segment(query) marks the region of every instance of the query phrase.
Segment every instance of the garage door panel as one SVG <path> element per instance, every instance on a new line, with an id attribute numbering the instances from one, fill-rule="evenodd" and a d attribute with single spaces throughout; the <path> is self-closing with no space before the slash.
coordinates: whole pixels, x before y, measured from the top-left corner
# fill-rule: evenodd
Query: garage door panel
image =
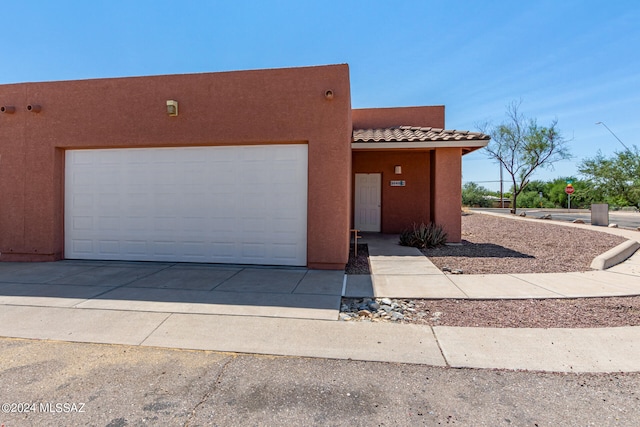
<path id="1" fill-rule="evenodd" d="M 121 224 L 119 216 L 99 216 L 98 218 L 97 231 L 119 231 Z"/>
<path id="2" fill-rule="evenodd" d="M 75 239 L 71 241 L 72 250 L 79 254 L 91 254 L 94 252 L 93 247 L 93 240 L 85 240 Z"/>
<path id="3" fill-rule="evenodd" d="M 107 255 L 118 255 L 121 251 L 119 242 L 114 240 L 98 240 L 99 249 L 100 253 Z"/>
<path id="4" fill-rule="evenodd" d="M 199 236 L 202 232 L 202 230 L 205 230 L 207 226 L 206 218 L 202 217 L 182 217 L 182 230 L 188 233 L 193 233 Z"/>
<path id="5" fill-rule="evenodd" d="M 72 226 L 74 230 L 89 231 L 93 230 L 94 226 L 93 223 L 94 218 L 90 216 L 77 216 L 73 218 Z"/>
<path id="6" fill-rule="evenodd" d="M 121 219 L 121 230 L 125 232 L 130 235 L 136 232 L 141 232 L 147 235 L 147 231 L 149 228 L 149 223 L 147 220 L 146 216 L 141 215 L 139 216 L 127 216 Z"/>
<path id="7" fill-rule="evenodd" d="M 67 258 L 141 260 L 306 265 L 307 145 L 269 145 L 265 146 L 90 150 L 67 151 L 65 210 L 65 250 Z"/>
<path id="8" fill-rule="evenodd" d="M 125 240 L 122 247 L 122 252 L 128 257 L 126 258 L 137 257 L 145 254 L 149 251 L 147 242 L 143 240 Z"/>
<path id="9" fill-rule="evenodd" d="M 159 232 L 154 234 L 162 234 L 162 232 L 172 234 L 178 227 L 178 221 L 177 217 L 156 217 L 154 221 L 154 231 Z"/>

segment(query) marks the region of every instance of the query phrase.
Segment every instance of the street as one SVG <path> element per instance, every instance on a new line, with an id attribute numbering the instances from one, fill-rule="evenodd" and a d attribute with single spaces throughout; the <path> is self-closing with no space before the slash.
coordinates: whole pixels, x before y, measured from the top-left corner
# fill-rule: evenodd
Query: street
<path id="1" fill-rule="evenodd" d="M 591 215 L 590 211 L 581 209 L 548 209 L 526 208 L 520 208 L 516 211 L 518 215 L 525 211 L 527 217 L 532 218 L 538 218 L 548 214 L 552 216 L 552 220 L 572 222 L 577 219 L 583 220 L 586 224 L 590 224 L 591 220 Z M 624 228 L 636 230 L 640 225 L 640 213 L 634 212 L 609 211 L 609 224 L 616 223 L 620 228 Z M 510 210 L 507 208 L 471 208 L 472 211 L 481 211 L 492 212 L 501 214 L 510 215 Z"/>
<path id="2" fill-rule="evenodd" d="M 170 425 L 174 426 L 305 425 L 359 426 L 388 425 L 562 426 L 635 426 L 640 418 L 640 374 L 563 374 L 441 368 L 417 365 L 246 355 L 124 346 L 13 339 L 0 339 L 0 402 L 2 406 L 0 425 L 7 427 L 22 426 L 119 426 Z"/>

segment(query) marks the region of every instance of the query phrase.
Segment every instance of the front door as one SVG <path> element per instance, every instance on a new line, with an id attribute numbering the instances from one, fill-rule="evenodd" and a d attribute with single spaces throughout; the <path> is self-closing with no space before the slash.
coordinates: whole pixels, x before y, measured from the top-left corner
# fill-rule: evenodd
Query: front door
<path id="1" fill-rule="evenodd" d="M 362 174 L 358 173 L 355 176 L 355 209 L 354 227 L 360 231 L 381 232 L 381 223 L 380 216 L 381 208 L 381 173 Z"/>

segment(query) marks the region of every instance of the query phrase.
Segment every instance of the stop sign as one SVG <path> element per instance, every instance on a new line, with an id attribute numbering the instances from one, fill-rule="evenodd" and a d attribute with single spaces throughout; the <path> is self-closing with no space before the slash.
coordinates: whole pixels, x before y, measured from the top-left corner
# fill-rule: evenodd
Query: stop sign
<path id="1" fill-rule="evenodd" d="M 574 189 L 572 185 L 567 185 L 565 189 L 566 194 L 572 194 L 574 193 Z"/>

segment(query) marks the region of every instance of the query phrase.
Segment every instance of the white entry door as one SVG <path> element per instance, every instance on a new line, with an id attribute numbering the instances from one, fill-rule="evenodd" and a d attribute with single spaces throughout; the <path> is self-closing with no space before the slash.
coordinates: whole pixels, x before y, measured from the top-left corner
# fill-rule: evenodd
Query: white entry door
<path id="1" fill-rule="evenodd" d="M 74 150 L 66 152 L 65 221 L 65 258 L 84 259 L 293 265 L 306 266 L 307 238 L 307 146 L 302 144 L 211 147 Z"/>
<path id="2" fill-rule="evenodd" d="M 355 210 L 354 227 L 359 230 L 364 231 L 377 232 L 381 232 L 381 222 L 380 218 L 381 206 L 381 174 L 377 173 L 369 174 L 355 174 Z"/>

